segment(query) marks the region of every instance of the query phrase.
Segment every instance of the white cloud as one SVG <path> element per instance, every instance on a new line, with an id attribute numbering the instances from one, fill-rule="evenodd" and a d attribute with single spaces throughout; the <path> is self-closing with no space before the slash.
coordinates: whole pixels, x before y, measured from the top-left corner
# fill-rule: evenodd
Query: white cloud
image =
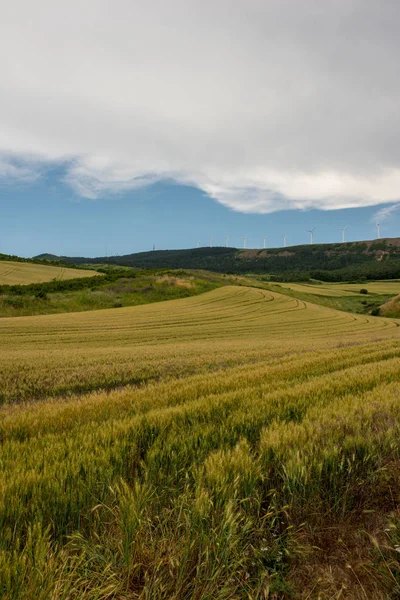
<path id="1" fill-rule="evenodd" d="M 106 193 L 115 193 L 146 186 L 163 178 L 163 173 L 152 173 L 145 170 L 141 171 L 133 169 L 131 165 L 127 166 L 120 163 L 112 164 L 107 158 L 103 157 L 93 156 L 93 157 L 77 160 L 70 164 L 67 170 L 67 174 L 63 181 L 69 184 L 76 193 L 81 196 L 94 199 Z"/>
<path id="2" fill-rule="evenodd" d="M 148 0 L 91 0 L 62 2 L 15 0 L 3 10 L 0 25 L 0 154 L 18 158 L 23 177 L 23 157 L 45 162 L 58 160 L 69 164 L 66 180 L 78 194 L 91 198 L 144 185 L 164 177 L 195 185 L 223 204 L 244 212 L 266 212 L 294 208 L 330 209 L 393 203 L 400 199 L 400 81 L 398 77 L 400 6 L 396 1 L 360 0 L 267 0 Z M 0 166 L 0 177 L 9 176 L 13 167 Z"/>
<path id="3" fill-rule="evenodd" d="M 373 216 L 372 221 L 375 223 L 381 223 L 385 221 L 391 217 L 393 213 L 398 211 L 400 208 L 400 203 L 396 203 L 385 207 L 377 211 Z"/>
<path id="4" fill-rule="evenodd" d="M 34 163 L 30 163 L 25 159 L 22 163 L 14 158 L 9 156 L 3 158 L 0 154 L 0 181 L 11 182 L 16 181 L 26 183 L 34 181 L 40 177 L 40 172 L 41 170 L 40 165 Z"/>

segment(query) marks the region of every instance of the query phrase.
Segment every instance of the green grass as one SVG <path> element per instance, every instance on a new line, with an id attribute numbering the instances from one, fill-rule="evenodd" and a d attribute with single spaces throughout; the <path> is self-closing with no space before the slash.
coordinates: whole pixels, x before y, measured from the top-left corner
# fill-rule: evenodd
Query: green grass
<path id="1" fill-rule="evenodd" d="M 300 299 L 304 301 L 315 303 L 339 310 L 361 314 L 374 314 L 379 312 L 380 306 L 388 302 L 392 298 L 400 292 L 400 281 L 373 281 L 361 284 L 347 283 L 348 284 L 314 282 L 305 284 L 295 282 L 287 283 L 279 283 L 271 281 L 266 281 L 262 277 L 259 281 L 265 282 L 262 287 Z M 368 294 L 360 293 L 361 290 L 367 290 Z M 385 314 L 389 316 L 397 317 L 397 314 Z M 252 281 L 251 275 L 247 278 Z"/>
<path id="2" fill-rule="evenodd" d="M 81 282 L 71 281 L 71 286 L 65 285 L 65 289 L 58 290 L 58 285 L 54 286 L 54 282 L 49 282 L 41 286 L 17 287 L 9 288 L 3 287 L 3 292 L 0 296 L 0 317 L 8 317 L 86 311 L 110 308 L 118 308 L 178 298 L 184 298 L 214 289 L 228 282 L 229 278 L 223 276 L 198 272 L 168 271 L 139 271 L 127 268 L 120 269 L 104 267 L 99 267 L 107 276 L 95 281 L 82 279 Z M 90 271 L 83 270 L 79 272 L 91 275 Z"/>
<path id="3" fill-rule="evenodd" d="M 319 282 L 315 281 L 311 283 L 280 283 L 279 285 L 284 289 L 290 288 L 295 291 L 315 295 L 321 295 L 329 297 L 339 297 L 352 295 L 360 296 L 360 289 L 366 289 L 371 295 L 385 295 L 392 296 L 400 294 L 400 280 L 391 280 L 389 281 L 371 281 L 364 283 L 333 283 Z"/>
<path id="4" fill-rule="evenodd" d="M 0 323 L 0 370 L 3 406 L 0 411 L 0 597 L 7 599 L 146 599 L 163 600 L 268 598 L 379 599 L 399 598 L 400 486 L 400 358 L 400 322 L 366 315 L 352 315 L 270 291 L 243 286 L 227 286 L 193 297 L 114 310 L 2 319 Z"/>

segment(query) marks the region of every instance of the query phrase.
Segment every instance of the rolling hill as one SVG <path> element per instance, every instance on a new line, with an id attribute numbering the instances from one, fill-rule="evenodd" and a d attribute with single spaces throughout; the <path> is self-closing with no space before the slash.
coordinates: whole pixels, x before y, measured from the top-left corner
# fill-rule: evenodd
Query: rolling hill
<path id="1" fill-rule="evenodd" d="M 272 275 L 276 281 L 278 275 L 283 280 L 305 280 L 313 278 L 325 281 L 338 281 L 400 278 L 400 238 L 390 238 L 371 241 L 351 242 L 340 244 L 321 244 L 294 246 L 286 248 L 256 249 L 243 250 L 221 247 L 178 250 L 163 250 L 137 253 L 120 256 L 91 258 L 83 257 L 59 257 L 47 254 L 40 255 L 35 258 L 51 260 L 62 260 L 70 264 L 87 264 L 100 263 L 130 266 L 147 269 L 156 268 L 189 268 L 236 274 L 252 273 Z"/>

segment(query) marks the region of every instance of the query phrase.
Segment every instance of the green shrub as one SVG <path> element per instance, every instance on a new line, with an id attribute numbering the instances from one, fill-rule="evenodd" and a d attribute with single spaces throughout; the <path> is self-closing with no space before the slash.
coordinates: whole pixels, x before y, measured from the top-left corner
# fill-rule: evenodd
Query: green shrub
<path id="1" fill-rule="evenodd" d="M 19 297 L 12 296 L 4 299 L 4 304 L 8 306 L 13 308 L 20 309 L 24 307 L 24 304 L 23 299 Z"/>
<path id="2" fill-rule="evenodd" d="M 46 300 L 48 299 L 48 297 L 45 290 L 42 287 L 35 292 L 35 298 Z"/>

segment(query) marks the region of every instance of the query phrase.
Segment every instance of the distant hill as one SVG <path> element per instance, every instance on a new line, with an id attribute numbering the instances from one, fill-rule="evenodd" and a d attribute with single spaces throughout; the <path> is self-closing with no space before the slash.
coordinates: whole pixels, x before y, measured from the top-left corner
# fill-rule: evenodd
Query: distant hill
<path id="1" fill-rule="evenodd" d="M 41 264 L 48 265 L 48 262 L 52 262 L 64 267 L 69 265 L 72 261 L 68 258 L 67 263 L 60 257 L 53 254 L 42 254 L 38 256 L 32 258 L 28 258 L 22 257 L 15 255 L 11 255 L 0 253 L 0 264 L 4 261 L 10 261 L 23 263 L 36 264 Z"/>
<path id="2" fill-rule="evenodd" d="M 53 262 L 58 262 L 62 260 L 61 257 L 57 256 L 58 255 L 44 253 L 34 257 L 34 260 L 48 261 Z"/>
<path id="3" fill-rule="evenodd" d="M 388 238 L 371 241 L 293 246 L 288 248 L 256 249 L 241 250 L 234 248 L 217 247 L 211 248 L 207 247 L 195 249 L 150 251 L 120 256 L 94 258 L 57 256 L 46 254 L 39 255 L 36 259 L 63 262 L 77 265 L 100 263 L 121 265 L 147 269 L 160 268 L 204 269 L 218 272 L 239 274 L 250 273 L 269 275 L 276 280 L 300 280 L 312 278 L 327 281 L 338 281 L 400 278 L 400 238 Z"/>

